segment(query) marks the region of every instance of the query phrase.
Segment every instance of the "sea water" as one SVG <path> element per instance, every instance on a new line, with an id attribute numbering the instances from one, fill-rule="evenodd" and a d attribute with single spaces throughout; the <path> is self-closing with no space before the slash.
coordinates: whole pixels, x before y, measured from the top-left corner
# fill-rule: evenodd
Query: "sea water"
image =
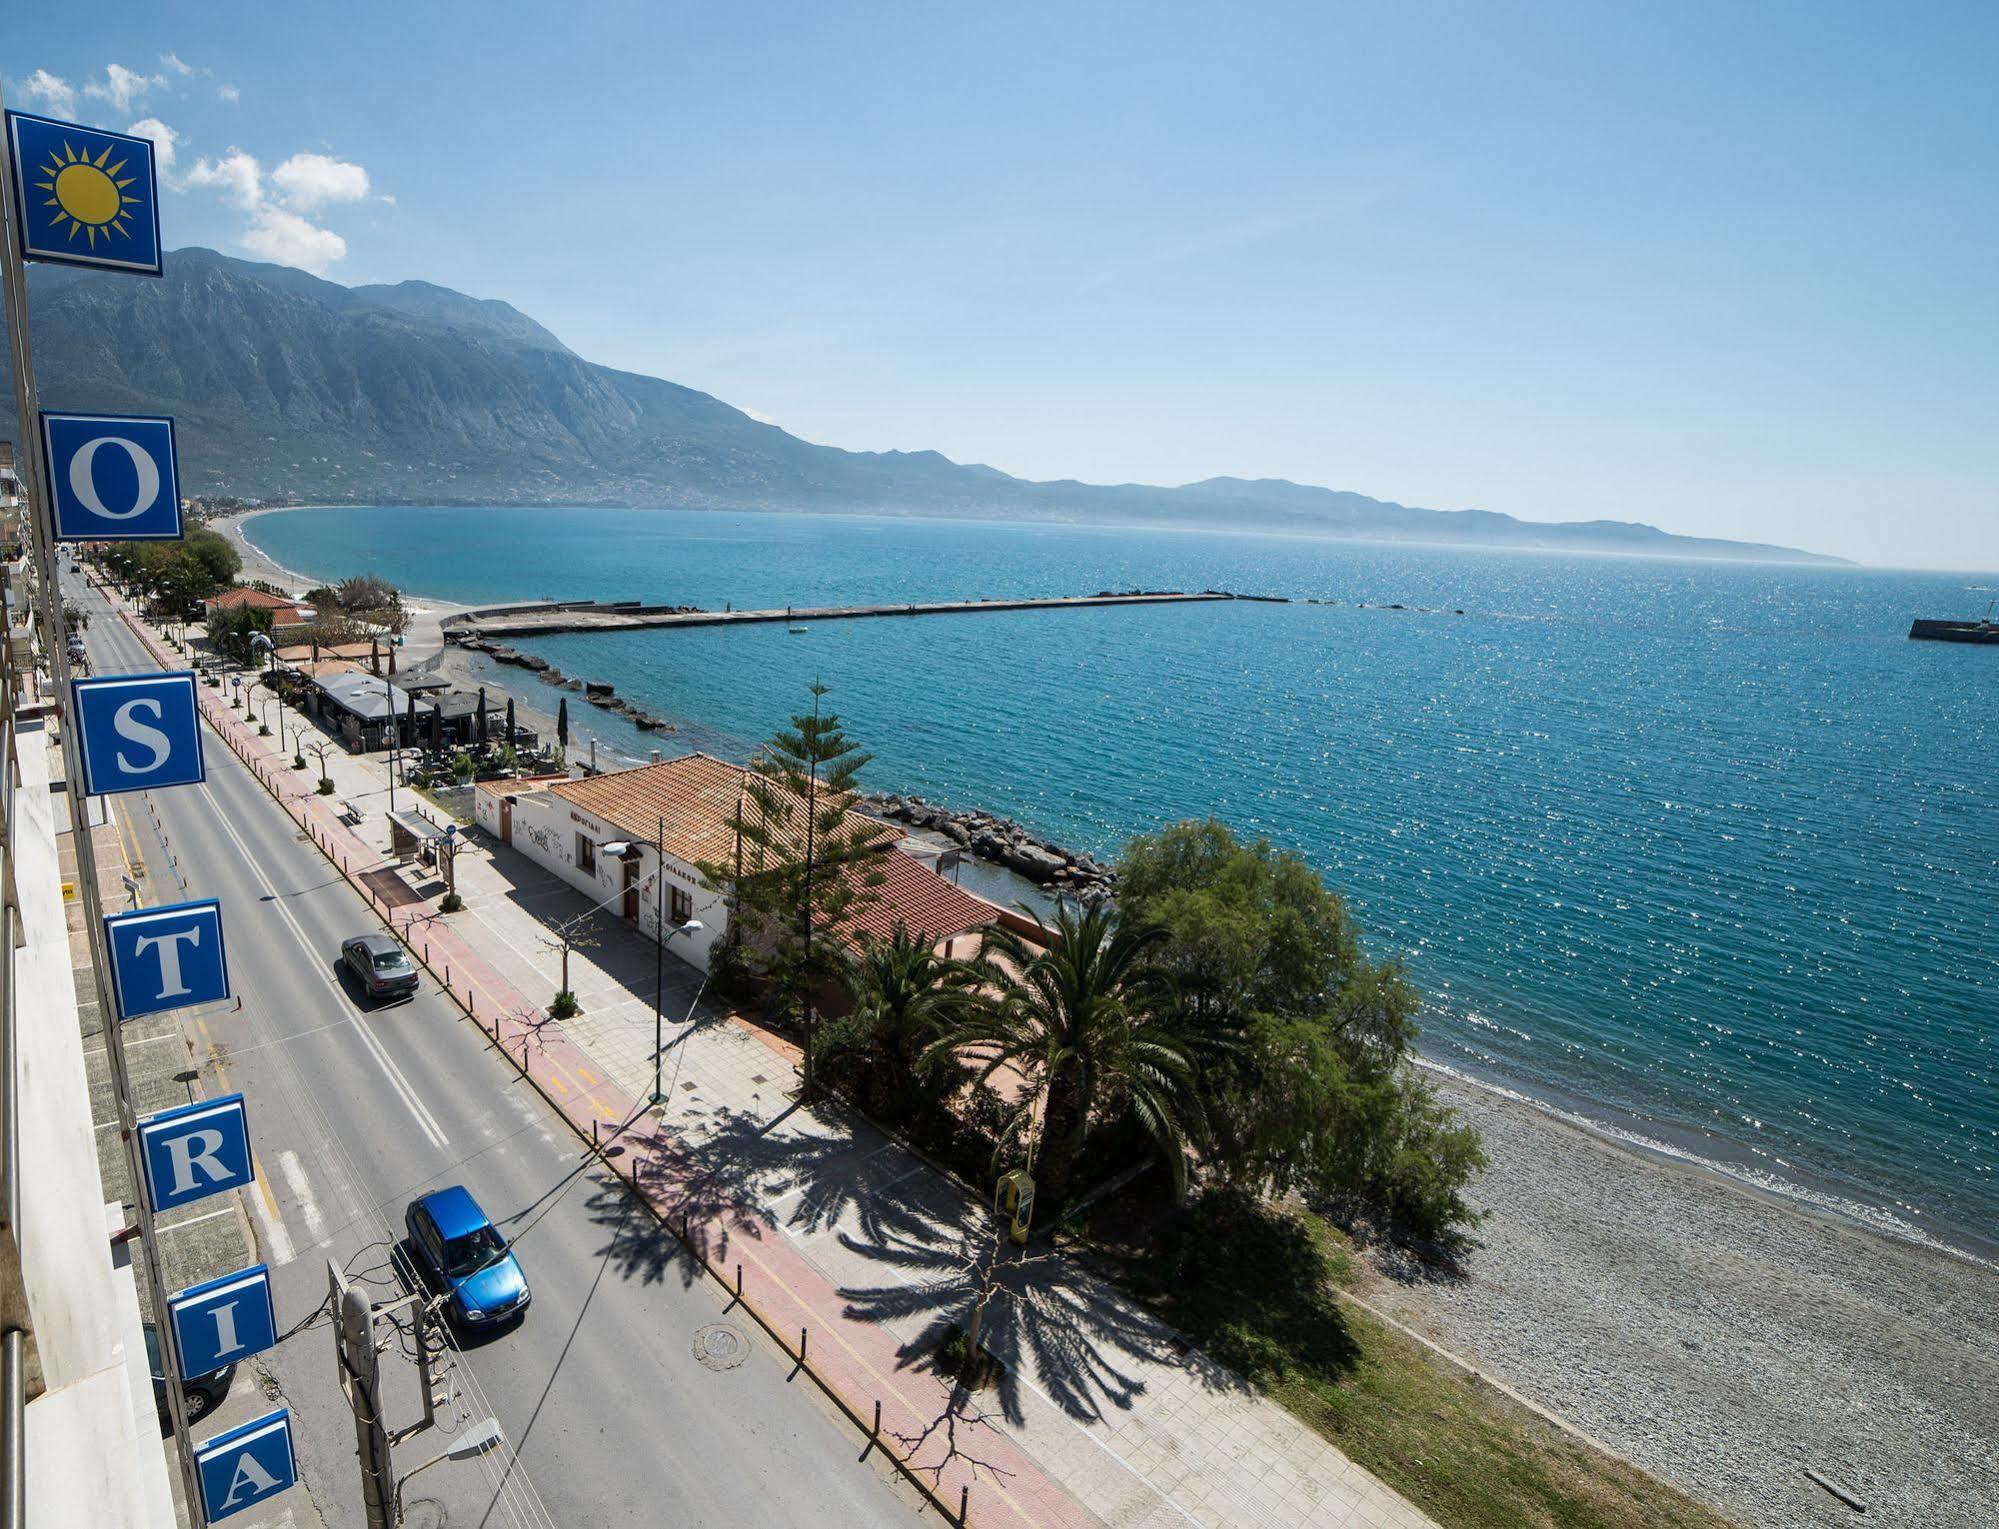
<path id="1" fill-rule="evenodd" d="M 1304 855 L 1346 897 L 1378 954 L 1400 957 L 1426 995 L 1425 1056 L 1645 1140 L 1946 1243 L 1988 1251 L 1999 1216 L 1999 716 L 1999 649 L 1907 641 L 1910 617 L 1978 615 L 1999 578 L 1426 549 L 1234 533 L 693 511 L 393 508 L 260 516 L 247 533 L 280 564 L 322 577 L 374 571 L 409 590 L 455 600 L 610 598 L 753 608 L 1205 587 L 1290 597 L 1291 602 L 1018 612 L 564 636 L 520 644 L 681 724 L 668 743 L 739 756 L 804 705 L 813 679 L 873 757 L 868 784 L 1008 814 L 1053 839 L 1109 856 L 1133 833 L 1206 814 Z"/>

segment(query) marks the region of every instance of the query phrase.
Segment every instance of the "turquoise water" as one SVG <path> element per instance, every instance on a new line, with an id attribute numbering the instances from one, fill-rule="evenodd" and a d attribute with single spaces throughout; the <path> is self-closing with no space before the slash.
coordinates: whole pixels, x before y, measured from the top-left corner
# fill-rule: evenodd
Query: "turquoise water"
<path id="1" fill-rule="evenodd" d="M 683 725 L 677 740 L 740 755 L 801 703 L 814 676 L 874 755 L 872 784 L 1008 813 L 1060 840 L 1108 854 L 1133 831 L 1207 812 L 1301 852 L 1347 895 L 1378 951 L 1401 953 L 1430 999 L 1423 1044 L 1429 1058 L 1645 1138 L 1959 1246 L 1986 1246 L 1999 1214 L 1999 1093 L 1992 1031 L 1999 1005 L 1999 650 L 1907 642 L 1911 615 L 1977 615 L 1995 578 L 1417 550 L 1285 538 L 1080 527 L 658 511 L 397 509 L 266 515 L 248 531 L 281 564 L 320 576 L 372 571 L 426 595 L 484 601 L 551 596 L 769 606 L 1210 586 L 1336 602 L 1110 609 L 818 623 L 802 636 L 782 627 L 568 636 L 529 645 L 569 673 L 601 679 Z"/>

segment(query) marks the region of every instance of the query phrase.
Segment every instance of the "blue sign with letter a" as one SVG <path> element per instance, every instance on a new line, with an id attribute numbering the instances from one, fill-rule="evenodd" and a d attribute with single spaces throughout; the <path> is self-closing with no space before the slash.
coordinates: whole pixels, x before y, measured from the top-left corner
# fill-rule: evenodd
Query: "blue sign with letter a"
<path id="1" fill-rule="evenodd" d="M 5 117 L 16 183 L 9 191 L 15 200 L 24 258 L 98 267 L 156 276 L 163 273 L 154 146 L 150 140 L 8 110 Z"/>
<path id="2" fill-rule="evenodd" d="M 297 1472 L 287 1409 L 281 1408 L 196 1445 L 195 1454 L 206 1518 L 213 1523 L 262 1502 L 295 1484 Z"/>
<path id="3" fill-rule="evenodd" d="M 88 794 L 106 794 L 202 782 L 204 775 L 195 674 L 185 671 L 151 675 L 108 676 L 73 680 L 73 722 L 80 736 Z"/>
<path id="4" fill-rule="evenodd" d="M 173 420 L 163 417 L 48 413 L 41 414 L 42 448 L 58 541 L 99 540 L 177 540 L 183 533 Z"/>
<path id="5" fill-rule="evenodd" d="M 277 1341 L 267 1265 L 260 1264 L 181 1291 L 167 1300 L 182 1379 L 202 1377 L 272 1346 Z"/>
<path id="6" fill-rule="evenodd" d="M 230 992 L 219 902 L 211 899 L 109 916 L 103 920 L 110 953 L 114 992 L 119 1016 L 125 1020 L 228 998 Z"/>
<path id="7" fill-rule="evenodd" d="M 255 1178 L 243 1097 L 240 1093 L 195 1102 L 145 1117 L 138 1124 L 142 1163 L 149 1200 L 155 1213 L 163 1213 L 214 1194 L 251 1185 Z"/>

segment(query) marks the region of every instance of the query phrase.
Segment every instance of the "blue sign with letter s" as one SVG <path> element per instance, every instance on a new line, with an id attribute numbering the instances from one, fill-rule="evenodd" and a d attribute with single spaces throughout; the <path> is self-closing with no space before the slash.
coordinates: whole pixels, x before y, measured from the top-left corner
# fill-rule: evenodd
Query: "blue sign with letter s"
<path id="1" fill-rule="evenodd" d="M 149 1199 L 155 1212 L 161 1213 L 221 1192 L 246 1187 L 255 1181 L 243 1096 L 237 1093 L 180 1106 L 145 1117 L 138 1125 L 142 1163 Z"/>
<path id="2" fill-rule="evenodd" d="M 81 741 L 87 793 L 105 794 L 194 783 L 204 780 L 196 675 L 183 671 L 152 675 L 109 676 L 72 680 L 74 722 Z"/>
<path id="3" fill-rule="evenodd" d="M 219 902 L 210 899 L 108 916 L 103 920 L 110 953 L 114 993 L 119 1015 L 123 1020 L 224 999 L 231 995 Z"/>
<path id="4" fill-rule="evenodd" d="M 216 1522 L 250 1507 L 294 1485 L 297 1472 L 287 1409 L 280 1408 L 201 1443 L 194 1451 L 207 1520 Z"/>
<path id="5" fill-rule="evenodd" d="M 58 540 L 178 540 L 183 531 L 173 420 L 163 417 L 50 413 L 41 414 L 43 456 Z"/>

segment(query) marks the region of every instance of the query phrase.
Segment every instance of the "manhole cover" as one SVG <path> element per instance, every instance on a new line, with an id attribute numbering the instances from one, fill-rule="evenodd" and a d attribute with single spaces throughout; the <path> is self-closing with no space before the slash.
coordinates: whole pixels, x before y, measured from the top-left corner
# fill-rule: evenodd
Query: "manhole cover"
<path id="1" fill-rule="evenodd" d="M 747 1357 L 749 1346 L 747 1335 L 740 1329 L 729 1324 L 712 1324 L 696 1330 L 693 1341 L 693 1355 L 700 1363 L 712 1370 L 722 1371 L 736 1367 Z"/>

